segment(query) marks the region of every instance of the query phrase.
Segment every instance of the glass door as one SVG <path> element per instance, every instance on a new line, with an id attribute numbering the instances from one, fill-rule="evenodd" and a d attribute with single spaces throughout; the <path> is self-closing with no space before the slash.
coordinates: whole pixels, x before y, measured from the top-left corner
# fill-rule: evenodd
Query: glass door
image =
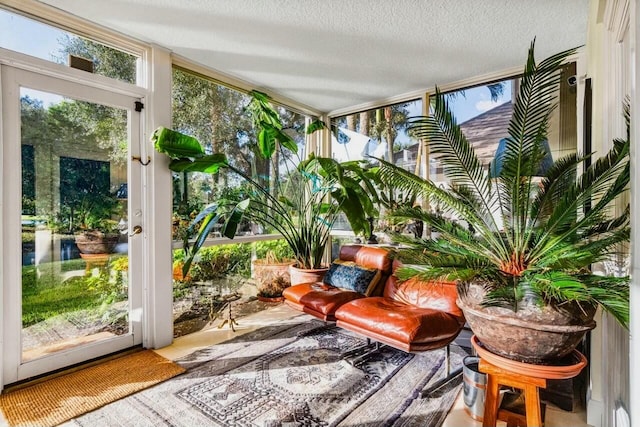
<path id="1" fill-rule="evenodd" d="M 140 257 L 141 221 L 139 165 L 132 165 L 133 147 L 140 147 L 140 114 L 133 109 L 137 98 L 31 72 L 2 66 L 4 184 L 3 182 L 4 307 L 3 313 L 5 344 L 3 348 L 4 382 L 8 383 L 44 373 L 136 345 L 141 342 L 140 321 L 141 294 L 136 269 L 131 268 Z"/>

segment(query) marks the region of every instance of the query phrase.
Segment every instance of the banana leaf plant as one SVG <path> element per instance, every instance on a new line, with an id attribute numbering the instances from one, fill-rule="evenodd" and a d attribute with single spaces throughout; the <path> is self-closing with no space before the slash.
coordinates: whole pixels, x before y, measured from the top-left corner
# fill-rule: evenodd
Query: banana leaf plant
<path id="1" fill-rule="evenodd" d="M 556 96 L 560 81 L 560 68 L 574 49 L 561 52 L 536 64 L 532 42 L 510 124 L 500 171 L 492 171 L 481 163 L 473 148 L 460 129 L 448 106 L 446 97 L 438 91 L 432 116 L 411 118 L 410 128 L 420 137 L 428 139 L 431 152 L 443 163 L 446 176 L 451 180 L 450 188 L 445 189 L 382 160 L 380 168 L 381 179 L 395 188 L 412 192 L 443 208 L 442 214 L 405 207 L 391 213 L 394 218 L 422 220 L 439 236 L 433 239 L 397 238 L 410 248 L 400 252 L 400 258 L 410 264 L 397 273 L 404 279 L 417 275 L 424 279 L 458 280 L 460 293 L 464 293 L 469 283 L 481 281 L 487 290 L 482 305 L 506 307 L 516 312 L 523 302 L 557 306 L 570 302 L 586 307 L 601 306 L 627 328 L 629 319 L 629 277 L 602 277 L 591 272 L 590 265 L 612 258 L 630 237 L 629 205 L 615 217 L 612 206 L 629 184 L 629 138 L 614 140 L 610 151 L 587 167 L 581 175 L 576 172 L 592 154 L 570 154 L 555 160 L 541 178 L 534 178 L 545 155 L 543 145 L 546 140 L 550 115 L 556 105 Z"/>
<path id="2" fill-rule="evenodd" d="M 252 97 L 251 101 L 247 107 L 249 113 L 258 132 L 258 148 L 257 153 L 264 158 L 271 158 L 276 151 L 277 143 L 296 154 L 298 148 L 296 143 L 288 134 L 283 131 L 283 127 L 279 116 L 277 112 L 271 105 L 269 96 L 259 91 L 254 90 L 249 93 Z"/>
<path id="3" fill-rule="evenodd" d="M 376 216 L 377 194 L 371 180 L 374 175 L 368 168 L 368 163 L 355 161 L 340 163 L 330 158 L 311 156 L 297 165 L 284 179 L 276 195 L 248 174 L 232 165 L 223 153 L 207 154 L 198 140 L 182 133 L 161 127 L 155 131 L 152 140 L 157 151 L 168 155 L 171 159 L 169 167 L 174 172 L 202 172 L 215 174 L 224 169 L 236 175 L 249 184 L 253 192 L 242 201 L 221 199 L 205 207 L 192 222 L 192 229 L 198 228 L 195 242 L 184 242 L 185 260 L 183 271 L 186 276 L 195 257 L 214 227 L 220 227 L 222 236 L 234 238 L 243 218 L 264 225 L 282 236 L 292 250 L 298 267 L 307 269 L 320 267 L 333 225 L 340 214 L 344 213 L 355 233 L 368 235 L 370 226 L 367 217 Z M 266 155 L 270 155 L 270 143 L 265 143 Z"/>

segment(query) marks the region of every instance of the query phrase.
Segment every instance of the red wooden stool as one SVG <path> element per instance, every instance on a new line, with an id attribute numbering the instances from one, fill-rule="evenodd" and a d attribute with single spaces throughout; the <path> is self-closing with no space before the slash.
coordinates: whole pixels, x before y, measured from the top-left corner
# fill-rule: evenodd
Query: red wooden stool
<path id="1" fill-rule="evenodd" d="M 537 365 L 520 362 L 505 358 L 490 352 L 473 336 L 471 341 L 481 359 L 479 363 L 479 371 L 487 375 L 485 402 L 483 421 L 483 427 L 495 427 L 499 413 L 499 395 L 500 385 L 521 389 L 524 393 L 526 426 L 531 427 L 543 427 L 539 393 L 539 388 L 546 388 L 548 379 L 567 379 L 578 375 L 587 363 L 586 357 L 576 350 L 567 358 L 569 364 L 556 366 L 544 365 Z M 500 418 L 506 417 L 502 413 Z"/>

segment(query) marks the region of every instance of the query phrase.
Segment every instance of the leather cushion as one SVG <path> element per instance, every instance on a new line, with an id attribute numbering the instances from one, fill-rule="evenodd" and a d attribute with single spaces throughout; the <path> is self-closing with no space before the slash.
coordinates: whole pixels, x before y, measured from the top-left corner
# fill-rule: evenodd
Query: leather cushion
<path id="1" fill-rule="evenodd" d="M 288 287 L 283 291 L 283 295 L 288 301 L 311 309 L 319 313 L 332 316 L 336 309 L 345 303 L 363 297 L 363 295 L 354 291 L 343 290 L 323 283 L 307 283 Z"/>
<path id="2" fill-rule="evenodd" d="M 383 296 L 395 300 L 399 302 L 416 306 L 422 308 L 429 308 L 444 311 L 456 317 L 464 324 L 464 316 L 461 310 L 457 305 L 456 301 L 458 296 L 456 284 L 452 282 L 424 281 L 414 278 L 401 282 L 394 276 L 390 276 L 386 283 Z"/>
<path id="3" fill-rule="evenodd" d="M 335 260 L 331 265 L 324 277 L 323 283 L 347 290 L 352 290 L 365 295 L 370 295 L 381 279 L 381 272 L 375 268 L 367 268 L 359 265 L 351 261 Z"/>
<path id="4" fill-rule="evenodd" d="M 418 344 L 446 340 L 456 336 L 459 332 L 461 326 L 455 316 L 442 311 L 429 308 L 422 308 L 402 303 L 389 298 L 381 297 L 370 297 L 356 300 L 344 304 L 336 311 L 335 316 L 339 321 L 354 325 L 363 330 L 371 331 L 376 334 L 382 335 L 401 342 Z"/>
<path id="5" fill-rule="evenodd" d="M 340 250 L 339 259 L 346 261 L 352 261 L 366 268 L 375 268 L 381 271 L 383 275 L 387 275 L 391 273 L 392 259 L 390 252 L 386 248 L 358 245 L 343 245 Z"/>

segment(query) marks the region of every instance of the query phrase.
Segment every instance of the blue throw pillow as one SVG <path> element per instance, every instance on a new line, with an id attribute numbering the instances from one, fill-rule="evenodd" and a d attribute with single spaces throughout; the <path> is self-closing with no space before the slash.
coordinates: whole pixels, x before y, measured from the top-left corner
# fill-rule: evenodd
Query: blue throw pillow
<path id="1" fill-rule="evenodd" d="M 340 288 L 355 291 L 362 294 L 368 295 L 374 291 L 381 277 L 381 273 L 378 269 L 363 267 L 351 261 L 335 260 L 331 265 L 323 280 L 324 283 Z"/>

